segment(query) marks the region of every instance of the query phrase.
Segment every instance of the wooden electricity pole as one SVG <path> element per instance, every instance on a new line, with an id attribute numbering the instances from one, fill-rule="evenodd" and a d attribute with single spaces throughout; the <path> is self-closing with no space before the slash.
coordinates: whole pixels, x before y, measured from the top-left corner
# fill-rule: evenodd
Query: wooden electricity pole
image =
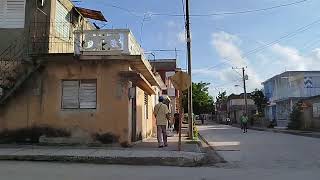
<path id="1" fill-rule="evenodd" d="M 245 106 L 245 111 L 247 117 L 248 115 L 248 108 L 247 99 L 246 84 L 246 80 L 247 76 L 245 74 L 245 69 L 243 66 L 242 70 L 243 74 L 243 84 L 244 92 Z"/>
<path id="2" fill-rule="evenodd" d="M 186 0 L 186 23 L 185 25 L 187 37 L 187 49 L 188 67 L 188 73 L 190 77 L 190 83 L 191 85 L 188 90 L 188 113 L 189 131 L 189 138 L 192 139 L 193 139 L 193 112 L 192 93 L 192 68 L 191 49 L 191 44 L 190 25 L 190 13 L 189 0 Z"/>
<path id="3" fill-rule="evenodd" d="M 244 111 L 248 117 L 248 109 L 247 98 L 246 85 L 246 81 L 248 77 L 245 73 L 245 69 L 246 67 L 239 68 L 235 67 L 235 68 L 233 67 L 232 69 L 241 69 L 242 71 L 242 77 L 243 83 L 244 93 L 245 109 Z M 240 72 L 239 74 L 241 75 Z"/>

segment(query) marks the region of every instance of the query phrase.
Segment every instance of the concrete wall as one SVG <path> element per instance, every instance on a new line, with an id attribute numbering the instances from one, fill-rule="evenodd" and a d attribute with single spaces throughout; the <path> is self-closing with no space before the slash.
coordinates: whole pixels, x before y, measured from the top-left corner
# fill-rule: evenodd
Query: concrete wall
<path id="1" fill-rule="evenodd" d="M 25 47 L 28 47 L 28 52 L 38 52 L 45 53 L 42 51 L 48 51 L 48 49 L 50 53 L 66 53 L 73 52 L 74 48 L 73 39 L 73 30 L 82 30 L 95 29 L 87 19 L 81 17 L 80 19 L 72 24 L 70 23 L 71 35 L 69 41 L 62 40 L 59 36 L 55 31 L 55 25 L 56 0 L 46 0 L 44 7 L 38 8 L 35 0 L 27 0 L 25 10 L 25 27 L 20 29 L 5 29 L 0 27 L 0 36 L 1 40 L 0 49 L 0 53 L 14 43 L 14 40 L 18 40 L 20 44 L 21 43 L 25 43 Z M 72 11 L 73 5 L 69 0 L 59 0 L 71 13 L 72 19 L 78 16 L 76 12 Z M 32 42 L 38 42 L 31 46 Z"/>
<path id="2" fill-rule="evenodd" d="M 145 93 L 143 90 L 138 87 L 136 87 L 136 100 L 137 118 L 137 134 L 138 138 L 141 134 L 142 139 L 144 139 L 152 135 L 153 123 L 153 109 L 152 96 L 148 95 L 148 118 L 145 117 L 144 95 Z"/>
<path id="3" fill-rule="evenodd" d="M 19 37 L 21 37 L 24 31 L 24 29 L 4 29 L 0 28 L 0 37 L 1 41 L 0 46 L 0 54 L 7 48 L 8 48 L 13 41 L 14 40 L 18 38 Z"/>
<path id="4" fill-rule="evenodd" d="M 231 106 L 234 105 L 245 105 L 245 100 L 243 99 L 232 99 L 229 101 Z M 248 98 L 247 100 L 247 104 L 250 105 L 255 105 L 254 101 L 253 100 Z"/>
<path id="5" fill-rule="evenodd" d="M 41 11 L 37 10 L 36 1 L 27 0 L 26 2 L 25 11 L 25 27 L 23 28 L 15 28 L 17 29 L 11 28 L 6 29 L 0 27 L 0 36 L 1 40 L 0 47 L 0 52 L 1 52 L 7 48 L 17 40 L 21 43 L 28 43 L 30 39 L 29 32 L 34 31 L 38 28 L 31 28 L 33 22 L 37 21 L 41 21 L 45 22 L 49 15 L 51 6 L 50 7 L 50 3 L 46 3 L 44 7 L 40 9 L 42 10 Z"/>
<path id="6" fill-rule="evenodd" d="M 70 12 L 74 12 L 69 14 L 71 14 L 71 19 L 77 19 L 77 21 L 74 20 L 73 23 L 68 24 L 70 28 L 70 35 L 69 39 L 65 39 L 65 37 L 56 32 L 56 24 L 54 23 L 56 18 L 56 6 L 57 0 L 51 0 L 51 6 L 50 23 L 51 21 L 50 26 L 49 53 L 73 53 L 74 51 L 74 34 L 73 32 L 77 30 L 81 31 L 84 30 L 90 30 L 95 29 L 87 19 L 80 16 L 74 11 L 72 11 L 73 7 L 74 7 L 72 3 L 68 0 L 59 0 L 64 7 Z M 81 44 L 77 44 L 78 46 Z"/>
<path id="7" fill-rule="evenodd" d="M 320 129 L 320 117 L 319 112 L 320 108 L 319 107 L 320 97 L 314 97 L 308 100 L 304 101 L 305 103 L 310 105 L 310 107 L 304 109 L 303 115 L 304 125 L 305 126 L 308 128 L 311 128 Z"/>
<path id="8" fill-rule="evenodd" d="M 312 83 L 312 87 L 318 87 L 320 84 L 320 72 L 318 71 L 288 71 L 281 74 L 275 76 L 265 82 L 264 83 L 265 94 L 269 101 L 273 101 L 290 98 L 291 97 L 306 97 L 315 96 L 320 94 L 320 89 L 318 88 L 307 88 L 308 84 L 305 84 L 305 78 L 310 79 Z"/>
<path id="9" fill-rule="evenodd" d="M 49 63 L 43 71 L 33 76 L 5 105 L 0 108 L 0 122 L 1 129 L 15 129 L 25 127 L 30 127 L 34 125 L 48 125 L 54 127 L 66 129 L 75 132 L 82 131 L 84 135 L 95 133 L 105 133 L 110 132 L 120 137 L 120 141 L 130 141 L 129 128 L 132 128 L 128 125 L 129 107 L 128 88 L 129 82 L 121 80 L 118 75 L 118 71 L 124 71 L 129 69 L 129 65 L 119 63 L 115 64 L 107 63 L 100 63 L 94 64 L 87 62 L 75 61 L 71 63 Z M 64 79 L 97 79 L 97 109 L 93 110 L 66 110 L 61 108 L 61 97 L 62 93 L 61 82 Z"/>

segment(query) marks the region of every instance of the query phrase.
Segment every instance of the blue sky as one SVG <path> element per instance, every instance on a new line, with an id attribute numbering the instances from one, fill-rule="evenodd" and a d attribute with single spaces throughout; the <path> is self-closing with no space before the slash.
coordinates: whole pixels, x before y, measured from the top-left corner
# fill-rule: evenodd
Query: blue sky
<path id="1" fill-rule="evenodd" d="M 319 10 L 320 0 L 309 0 L 299 4 L 260 12 L 232 15 L 201 17 L 191 17 L 193 73 L 193 80 L 197 82 L 201 81 L 210 82 L 210 94 L 215 95 L 220 91 L 227 90 L 228 93 L 242 93 L 241 87 L 235 87 L 236 84 L 241 84 L 239 73 L 232 70 L 232 66 L 242 67 L 247 65 L 248 81 L 248 91 L 261 87 L 261 82 L 286 70 L 320 70 L 320 64 L 320 22 L 314 24 L 304 31 L 297 33 L 294 37 L 284 39 L 246 57 L 246 52 L 262 46 L 315 21 L 320 18 Z M 91 0 L 82 0 L 79 6 L 101 10 L 109 21 L 104 28 L 130 28 L 139 42 L 146 51 L 157 49 L 178 49 L 178 63 L 181 68 L 186 68 L 186 49 L 184 39 L 184 17 L 158 16 L 151 15 L 157 13 L 182 14 L 182 0 L 176 0 Z M 264 8 L 294 2 L 299 0 L 195 0 L 191 0 L 191 14 L 201 14 L 238 11 Z M 156 58 L 175 58 L 175 52 L 156 52 Z M 141 28 L 143 17 L 145 17 L 142 32 Z M 130 12 L 123 10 L 128 8 Z M 226 59 L 230 60 L 222 64 Z"/>

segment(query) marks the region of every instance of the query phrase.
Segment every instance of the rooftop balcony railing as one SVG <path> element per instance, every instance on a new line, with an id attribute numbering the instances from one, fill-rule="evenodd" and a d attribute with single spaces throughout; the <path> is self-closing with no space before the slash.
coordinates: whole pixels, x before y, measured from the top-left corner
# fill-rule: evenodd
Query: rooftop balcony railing
<path id="1" fill-rule="evenodd" d="M 74 50 L 75 54 L 80 55 L 141 55 L 142 59 L 151 70 L 151 66 L 146 57 L 143 50 L 129 29 L 104 29 L 102 30 L 93 30 L 75 31 L 75 43 Z"/>

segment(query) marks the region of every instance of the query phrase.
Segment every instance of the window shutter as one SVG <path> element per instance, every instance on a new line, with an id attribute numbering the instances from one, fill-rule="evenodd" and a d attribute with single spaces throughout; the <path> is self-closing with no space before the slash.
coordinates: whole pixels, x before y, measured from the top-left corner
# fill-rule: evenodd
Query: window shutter
<path id="1" fill-rule="evenodd" d="M 80 93 L 79 97 L 80 101 L 80 108 L 85 109 L 95 109 L 96 107 L 96 81 L 94 80 L 82 80 L 80 84 Z"/>
<path id="2" fill-rule="evenodd" d="M 67 9 L 57 0 L 56 3 L 56 12 L 55 23 L 57 34 L 58 32 L 61 37 L 59 38 L 67 39 L 69 38 L 70 30 L 70 15 Z"/>
<path id="3" fill-rule="evenodd" d="M 0 0 L 0 28 L 24 28 L 25 20 L 25 0 Z"/>
<path id="4" fill-rule="evenodd" d="M 79 81 L 63 81 L 62 86 L 63 86 L 62 91 L 62 108 L 69 109 L 79 108 Z"/>
<path id="5" fill-rule="evenodd" d="M 0 1 L 0 28 L 4 27 L 4 20 L 5 18 L 4 19 L 5 13 L 4 14 L 5 7 L 5 1 L 1 0 Z"/>

